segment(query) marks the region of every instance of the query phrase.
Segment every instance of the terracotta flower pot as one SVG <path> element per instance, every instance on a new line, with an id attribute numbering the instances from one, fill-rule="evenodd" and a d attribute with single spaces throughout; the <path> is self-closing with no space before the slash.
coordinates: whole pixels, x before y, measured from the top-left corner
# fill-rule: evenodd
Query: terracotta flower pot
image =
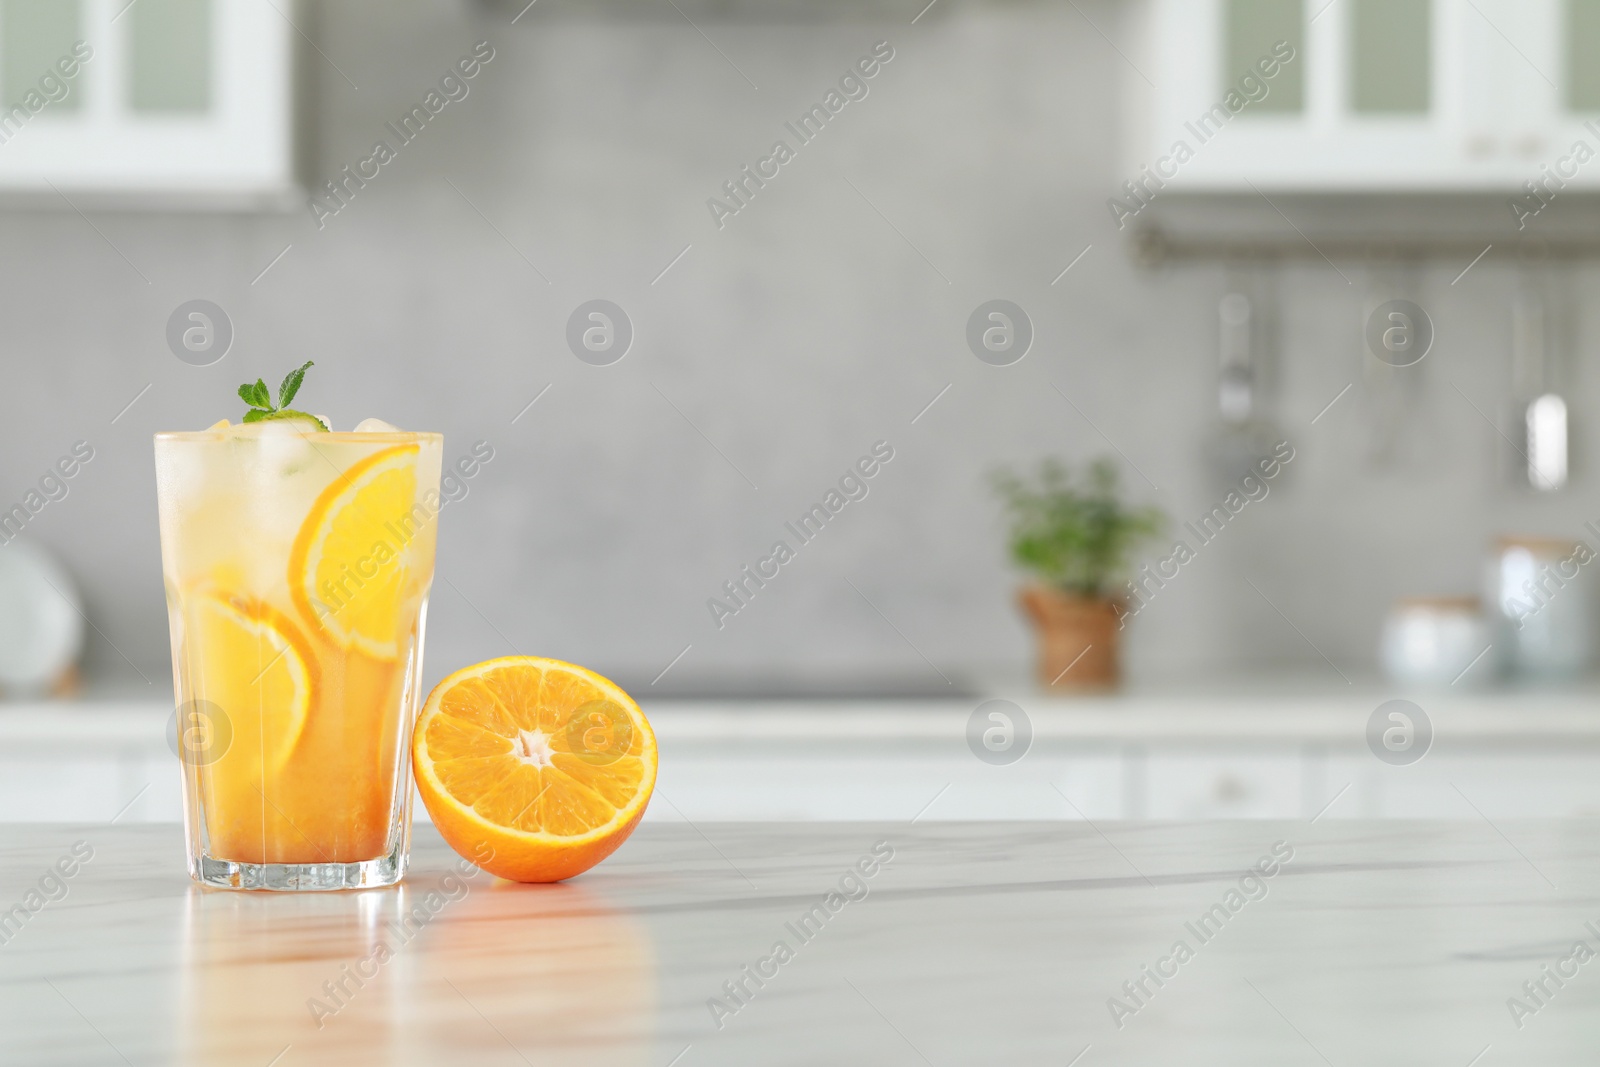
<path id="1" fill-rule="evenodd" d="M 1114 688 L 1120 681 L 1119 637 L 1121 602 L 1108 598 L 1087 598 L 1045 586 L 1029 586 L 1020 591 L 1019 600 L 1024 610 L 1035 624 L 1039 642 L 1038 678 L 1041 685 L 1056 690 L 1079 691 Z"/>

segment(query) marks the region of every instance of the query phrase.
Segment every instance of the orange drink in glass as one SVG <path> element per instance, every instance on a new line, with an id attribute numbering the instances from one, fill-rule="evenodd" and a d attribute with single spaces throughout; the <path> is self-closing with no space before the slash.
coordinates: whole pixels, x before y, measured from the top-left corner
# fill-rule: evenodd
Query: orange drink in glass
<path id="1" fill-rule="evenodd" d="M 201 883 L 234 888 L 320 890 L 388 885 L 403 877 L 408 859 L 411 799 L 409 737 L 418 702 L 425 616 L 434 563 L 442 447 L 438 433 L 326 432 L 301 419 L 155 435 L 162 559 L 171 634 L 189 871 Z"/>

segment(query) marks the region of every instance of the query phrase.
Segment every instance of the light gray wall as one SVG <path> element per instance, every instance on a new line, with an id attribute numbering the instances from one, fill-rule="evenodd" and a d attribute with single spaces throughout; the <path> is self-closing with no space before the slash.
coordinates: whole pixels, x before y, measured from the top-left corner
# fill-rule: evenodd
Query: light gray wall
<path id="1" fill-rule="evenodd" d="M 487 36 L 498 54 L 471 87 L 320 233 L 308 213 L 257 217 L 12 211 L 0 216 L 0 304 L 6 372 L 0 490 L 11 501 L 78 437 L 92 441 L 98 457 L 30 531 L 62 557 L 87 593 L 92 669 L 126 671 L 112 645 L 160 679 L 167 655 L 149 434 L 237 415 L 236 384 L 315 358 L 304 401 L 346 428 L 365 415 L 445 432 L 449 457 L 486 438 L 498 455 L 445 514 L 428 644 L 428 677 L 514 648 L 579 661 L 641 686 L 692 644 L 663 684 L 943 684 L 923 655 L 948 677 L 1030 654 L 984 473 L 998 462 L 1110 452 L 1096 425 L 1159 489 L 1127 470 L 1130 493 L 1188 519 L 1219 498 L 1203 450 L 1215 424 L 1215 306 L 1226 276 L 1218 266 L 1142 272 L 1130 264 L 1103 202 L 1120 178 L 1116 140 L 1123 61 L 1084 18 L 1116 32 L 1115 3 L 942 5 L 925 17 L 798 25 L 698 19 L 714 46 L 680 18 L 612 23 L 566 18 L 546 0 L 509 27 L 515 7 L 363 1 L 327 6 L 312 34 L 332 65 L 311 53 L 313 170 L 320 178 L 361 156 L 473 43 Z M 1510 270 L 1493 254 L 1452 287 L 1460 262 L 1425 269 L 1419 286 L 1439 339 L 1396 412 L 1401 444 L 1387 465 L 1368 459 L 1378 401 L 1359 341 L 1365 276 L 1312 259 L 1277 270 L 1281 355 L 1275 414 L 1299 452 L 1287 475 L 1174 581 L 1129 631 L 1136 675 L 1272 664 L 1328 668 L 1245 579 L 1347 672 L 1367 668 L 1384 608 L 1397 593 L 1472 591 L 1487 540 L 1502 529 L 1577 533 L 1591 483 L 1539 502 L 1496 481 L 1497 434 L 1462 396 L 1498 417 L 1508 380 Z M 704 604 L 879 438 L 897 451 L 870 489 L 721 632 Z M 756 161 L 853 61 L 886 39 L 897 53 L 856 102 L 721 231 L 704 204 L 743 163 Z M 223 304 L 238 328 L 233 352 L 209 369 L 180 364 L 162 340 L 168 313 L 195 296 Z M 963 341 L 968 313 L 993 296 L 1020 302 L 1038 331 L 1032 354 L 1009 369 L 979 364 Z M 595 296 L 621 303 L 638 330 L 632 352 L 611 368 L 580 364 L 563 343 L 567 315 Z M 1580 465 L 1593 451 L 1594 378 L 1573 369 Z M 1349 382 L 1356 386 L 1313 427 L 1309 421 Z M 1094 249 L 1057 284 L 1051 281 L 1089 243 Z M 154 387 L 113 425 L 112 417 L 149 382 Z M 286 244 L 290 252 L 256 284 L 251 281 Z"/>

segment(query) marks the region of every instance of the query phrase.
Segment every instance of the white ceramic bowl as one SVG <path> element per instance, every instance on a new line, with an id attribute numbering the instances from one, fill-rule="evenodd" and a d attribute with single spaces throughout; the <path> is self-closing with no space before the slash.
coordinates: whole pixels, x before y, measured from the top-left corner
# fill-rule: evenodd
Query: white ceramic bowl
<path id="1" fill-rule="evenodd" d="M 70 577 L 44 550 L 19 539 L 0 545 L 0 687 L 7 696 L 31 696 L 43 692 L 75 662 L 82 648 L 84 624 L 79 595 Z"/>

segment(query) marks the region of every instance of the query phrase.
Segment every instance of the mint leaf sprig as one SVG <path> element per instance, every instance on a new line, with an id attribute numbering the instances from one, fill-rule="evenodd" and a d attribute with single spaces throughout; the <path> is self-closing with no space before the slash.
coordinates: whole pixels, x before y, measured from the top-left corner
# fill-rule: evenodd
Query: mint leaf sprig
<path id="1" fill-rule="evenodd" d="M 277 405 L 273 403 L 270 391 L 262 379 L 239 386 L 238 395 L 250 408 L 242 419 L 243 423 L 248 423 L 289 418 L 307 419 L 314 423 L 320 431 L 327 432 L 330 428 L 323 421 L 315 416 L 289 407 L 303 381 L 307 369 L 313 366 L 314 362 L 308 361 L 299 368 L 290 372 L 279 386 Z"/>

